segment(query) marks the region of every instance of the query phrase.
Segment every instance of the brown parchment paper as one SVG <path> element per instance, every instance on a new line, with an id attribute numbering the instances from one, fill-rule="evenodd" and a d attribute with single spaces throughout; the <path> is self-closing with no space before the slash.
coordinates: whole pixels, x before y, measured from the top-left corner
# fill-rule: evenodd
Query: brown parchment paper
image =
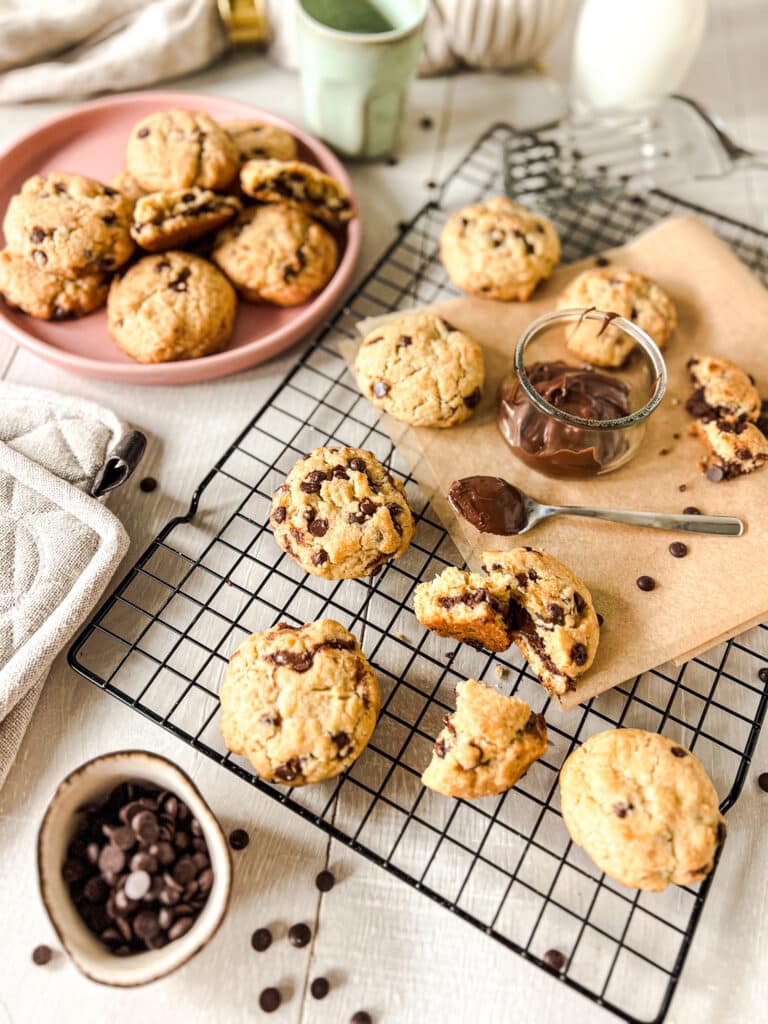
<path id="1" fill-rule="evenodd" d="M 463 296 L 434 307 L 483 344 L 486 364 L 486 385 L 482 403 L 470 422 L 447 430 L 410 427 L 384 416 L 385 426 L 468 563 L 476 568 L 480 551 L 529 544 L 551 552 L 585 580 L 604 619 L 598 653 L 592 668 L 560 702 L 564 710 L 664 662 L 680 662 L 768 618 L 768 468 L 720 485 L 708 482 L 696 467 L 705 449 L 686 433 L 691 421 L 683 406 L 690 391 L 685 362 L 694 351 L 732 358 L 754 375 L 762 395 L 768 395 L 768 292 L 727 246 L 694 217 L 668 219 L 624 247 L 605 252 L 611 261 L 653 276 L 671 295 L 678 307 L 679 325 L 665 353 L 669 376 L 666 397 L 651 418 L 641 449 L 627 466 L 596 480 L 557 480 L 546 477 L 516 459 L 501 438 L 495 423 L 497 386 L 510 369 L 514 345 L 524 327 L 538 315 L 553 308 L 557 293 L 579 270 L 594 264 L 594 257 L 562 268 L 526 303 L 503 303 Z M 667 546 L 681 534 L 566 517 L 549 519 L 519 539 L 482 535 L 453 512 L 444 497 L 451 482 L 460 477 L 482 473 L 502 476 L 543 502 L 673 512 L 692 504 L 707 514 L 739 515 L 747 527 L 740 539 L 684 534 L 690 553 L 683 559 L 672 558 Z M 635 579 L 644 573 L 656 579 L 656 589 L 648 594 L 637 589 Z M 341 346 L 348 360 L 354 357 L 355 345 Z"/>

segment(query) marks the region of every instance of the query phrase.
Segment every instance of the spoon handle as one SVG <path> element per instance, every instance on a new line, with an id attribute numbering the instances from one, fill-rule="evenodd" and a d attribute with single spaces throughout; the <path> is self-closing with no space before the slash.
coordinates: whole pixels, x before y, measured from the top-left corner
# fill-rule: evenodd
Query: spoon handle
<path id="1" fill-rule="evenodd" d="M 547 506 L 545 516 L 561 514 L 584 517 L 658 529 L 727 536 L 739 536 L 743 534 L 744 528 L 742 521 L 736 517 L 695 515 L 669 514 L 654 512 L 643 512 L 564 506 Z"/>

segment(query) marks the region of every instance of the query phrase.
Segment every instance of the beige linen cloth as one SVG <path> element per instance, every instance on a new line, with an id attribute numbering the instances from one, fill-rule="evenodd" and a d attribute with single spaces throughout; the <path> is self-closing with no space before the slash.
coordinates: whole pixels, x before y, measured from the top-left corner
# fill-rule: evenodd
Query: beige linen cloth
<path id="1" fill-rule="evenodd" d="M 106 458 L 127 430 L 112 413 L 92 403 L 2 383 L 0 387 L 0 786 L 8 773 L 31 718 L 53 660 L 74 636 L 104 591 L 128 546 L 128 538 L 119 520 L 89 493 Z"/>

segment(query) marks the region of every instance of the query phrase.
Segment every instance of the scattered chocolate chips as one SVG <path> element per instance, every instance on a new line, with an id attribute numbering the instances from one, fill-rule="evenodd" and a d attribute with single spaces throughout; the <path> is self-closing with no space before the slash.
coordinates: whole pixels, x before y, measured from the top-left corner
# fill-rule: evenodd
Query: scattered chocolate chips
<path id="1" fill-rule="evenodd" d="M 641 591 L 648 592 L 654 590 L 656 584 L 654 579 L 647 575 L 641 575 L 636 580 L 636 585 Z"/>
<path id="2" fill-rule="evenodd" d="M 758 672 L 758 678 L 763 682 L 768 684 L 768 668 L 761 668 Z"/>
<path id="3" fill-rule="evenodd" d="M 757 781 L 759 786 L 763 791 L 768 792 L 768 772 L 762 772 L 758 777 Z"/>
<path id="4" fill-rule="evenodd" d="M 674 558 L 682 558 L 686 556 L 688 552 L 687 546 L 681 542 L 674 542 L 669 545 L 668 551 Z"/>
<path id="5" fill-rule="evenodd" d="M 214 880 L 202 827 L 183 801 L 171 793 L 127 781 L 115 787 L 103 803 L 81 809 L 82 819 L 68 849 L 61 871 L 77 911 L 87 926 L 113 954 L 122 956 L 162 947 L 188 933 L 207 902 Z"/>
<path id="6" fill-rule="evenodd" d="M 424 116 L 419 119 L 419 128 L 423 130 L 429 130 L 433 128 L 434 122 L 432 118 L 428 116 Z"/>
<path id="7" fill-rule="evenodd" d="M 546 964 L 558 971 L 562 971 L 566 963 L 566 958 L 563 953 L 555 949 L 550 949 L 545 952 L 544 956 L 544 960 Z"/>
<path id="8" fill-rule="evenodd" d="M 702 515 L 700 509 L 694 506 L 688 506 L 683 509 L 683 514 L 688 515 Z"/>
<path id="9" fill-rule="evenodd" d="M 301 948 L 305 947 L 311 941 L 311 929 L 304 923 L 298 923 L 291 926 L 288 931 L 288 940 L 294 947 Z"/>
<path id="10" fill-rule="evenodd" d="M 267 1013 L 271 1013 L 277 1010 L 281 1003 L 281 995 L 278 989 L 274 987 L 267 987 L 259 994 L 259 1005 L 262 1010 Z"/>
<path id="11" fill-rule="evenodd" d="M 364 473 L 366 472 L 366 466 L 365 462 L 362 458 L 356 457 L 349 461 L 349 467 L 350 469 Z"/>
<path id="12" fill-rule="evenodd" d="M 725 471 L 720 465 L 711 465 L 706 472 L 706 478 L 711 482 L 721 482 L 725 476 Z"/>
<path id="13" fill-rule="evenodd" d="M 145 127 L 138 130 L 136 134 L 138 138 L 145 138 L 150 135 L 150 129 Z"/>
<path id="14" fill-rule="evenodd" d="M 596 615 L 598 622 L 598 623 L 601 627 L 604 622 L 604 616 L 598 612 Z"/>
<path id="15" fill-rule="evenodd" d="M 311 993 L 314 998 L 319 1000 L 325 998 L 329 992 L 330 986 L 328 979 L 322 976 L 316 978 L 311 982 L 310 989 Z"/>
<path id="16" fill-rule="evenodd" d="M 32 959 L 34 963 L 39 966 L 47 965 L 51 961 L 53 954 L 52 950 L 48 945 L 42 944 L 37 946 L 36 946 L 32 953 Z"/>
<path id="17" fill-rule="evenodd" d="M 267 927 L 262 927 L 255 930 L 251 937 L 251 945 L 254 950 L 258 952 L 264 952 L 272 945 L 272 932 Z"/>
<path id="18" fill-rule="evenodd" d="M 42 228 L 36 227 L 30 232 L 30 238 L 33 243 L 38 244 L 44 240 L 46 236 L 46 232 Z"/>
<path id="19" fill-rule="evenodd" d="M 350 1019 L 350 1024 L 372 1024 L 372 1019 L 369 1013 L 363 1010 L 359 1010 L 354 1013 Z"/>
<path id="20" fill-rule="evenodd" d="M 563 625 L 565 620 L 564 617 L 564 611 L 562 607 L 555 603 L 549 603 L 548 610 L 550 618 L 550 622 L 554 625 Z"/>
<path id="21" fill-rule="evenodd" d="M 687 486 L 684 482 L 678 486 L 678 491 L 682 493 L 686 491 L 687 490 Z"/>
<path id="22" fill-rule="evenodd" d="M 316 876 L 315 883 L 318 890 L 322 892 L 328 892 L 334 887 L 335 881 L 334 875 L 328 870 L 323 870 Z"/>

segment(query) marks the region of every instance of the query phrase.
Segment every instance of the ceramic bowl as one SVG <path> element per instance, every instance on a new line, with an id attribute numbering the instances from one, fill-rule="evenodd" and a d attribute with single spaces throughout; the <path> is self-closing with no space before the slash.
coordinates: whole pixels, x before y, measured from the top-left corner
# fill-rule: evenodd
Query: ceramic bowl
<path id="1" fill-rule="evenodd" d="M 145 751 L 120 751 L 94 758 L 74 770 L 60 783 L 45 813 L 38 835 L 38 873 L 41 896 L 52 923 L 63 946 L 81 972 L 93 981 L 119 987 L 130 987 L 146 984 L 167 975 L 187 962 L 211 940 L 223 920 L 230 898 L 232 871 L 231 858 L 226 838 L 211 810 L 190 778 L 179 768 L 164 758 Z M 115 786 L 124 781 L 134 781 L 170 791 L 184 801 L 201 824 L 214 874 L 214 882 L 207 902 L 194 924 L 184 936 L 159 949 L 121 957 L 113 955 L 88 928 L 76 909 L 61 875 L 67 847 L 77 828 L 79 807 L 104 799 Z"/>

